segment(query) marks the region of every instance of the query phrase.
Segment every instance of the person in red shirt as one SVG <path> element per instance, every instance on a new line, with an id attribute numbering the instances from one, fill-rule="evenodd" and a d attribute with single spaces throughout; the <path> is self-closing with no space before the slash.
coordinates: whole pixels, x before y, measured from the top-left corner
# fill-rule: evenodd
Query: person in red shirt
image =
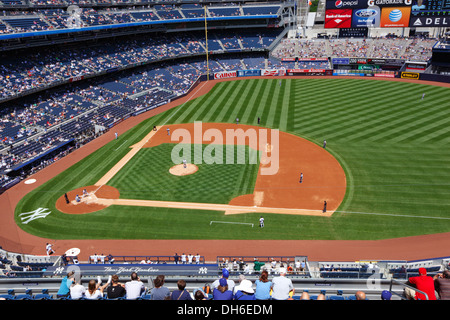
<path id="1" fill-rule="evenodd" d="M 413 285 L 419 290 L 427 294 L 428 298 L 428 300 L 437 300 L 435 294 L 435 290 L 434 281 L 433 277 L 429 276 L 427 276 L 427 272 L 425 268 L 419 268 L 419 276 L 409 278 L 409 283 Z M 426 300 L 426 296 L 420 292 L 416 291 L 415 296 L 415 300 Z"/>

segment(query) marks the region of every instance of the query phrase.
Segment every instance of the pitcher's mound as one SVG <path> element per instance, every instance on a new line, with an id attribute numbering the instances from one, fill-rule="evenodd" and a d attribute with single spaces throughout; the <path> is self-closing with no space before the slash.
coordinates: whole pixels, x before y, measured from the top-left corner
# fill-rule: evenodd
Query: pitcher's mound
<path id="1" fill-rule="evenodd" d="M 196 165 L 192 164 L 186 164 L 186 166 L 185 168 L 183 164 L 179 164 L 174 166 L 169 169 L 169 172 L 174 175 L 181 176 L 189 175 L 194 173 L 198 171 L 198 167 Z"/>

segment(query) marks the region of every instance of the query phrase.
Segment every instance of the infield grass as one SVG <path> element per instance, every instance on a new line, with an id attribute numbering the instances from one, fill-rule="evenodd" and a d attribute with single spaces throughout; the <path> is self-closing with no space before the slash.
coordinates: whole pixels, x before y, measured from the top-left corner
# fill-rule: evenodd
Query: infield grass
<path id="1" fill-rule="evenodd" d="M 379 239 L 437 233 L 450 231 L 450 89 L 415 83 L 354 79 L 283 79 L 280 87 L 278 79 L 252 79 L 219 83 L 207 94 L 145 121 L 80 162 L 27 195 L 16 208 L 15 217 L 17 224 L 26 231 L 40 236 L 56 239 L 64 238 L 97 239 L 119 238 L 132 239 Z M 80 215 L 62 214 L 55 209 L 54 203 L 64 192 L 86 185 L 92 185 L 128 152 L 129 147 L 143 138 L 154 125 L 188 123 L 196 121 L 234 123 L 237 116 L 243 124 L 256 125 L 257 117 L 261 117 L 261 126 L 276 128 L 299 136 L 321 145 L 323 140 L 327 139 L 327 149 L 341 164 L 347 175 L 346 197 L 338 210 L 331 218 L 265 214 L 266 227 L 262 229 L 242 225 L 208 224 L 212 220 L 257 223 L 260 213 L 225 216 L 220 212 L 157 208 L 117 207 L 113 206 L 96 213 Z M 34 210 L 40 207 L 49 208 L 52 213 L 44 219 L 37 219 L 25 225 L 20 222 L 19 213 Z M 198 185 L 191 185 L 188 190 L 207 203 L 208 197 L 198 192 Z M 117 181 L 125 193 L 135 190 L 123 182 Z M 421 99 L 422 93 L 426 93 L 425 99 Z M 126 140 L 125 144 L 117 149 Z"/>

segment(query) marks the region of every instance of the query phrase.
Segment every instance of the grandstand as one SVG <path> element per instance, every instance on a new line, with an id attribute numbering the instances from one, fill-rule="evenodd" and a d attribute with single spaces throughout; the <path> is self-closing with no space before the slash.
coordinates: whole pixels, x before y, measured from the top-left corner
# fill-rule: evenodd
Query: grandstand
<path id="1" fill-rule="evenodd" d="M 317 12 L 310 12 L 308 1 L 213 1 L 209 2 L 175 1 L 134 1 L 3 0 L 0 4 L 0 184 L 1 194 L 32 175 L 108 132 L 124 120 L 161 107 L 189 95 L 200 83 L 215 79 L 258 76 L 350 76 L 410 79 L 450 83 L 449 26 L 439 24 L 417 27 L 417 21 L 425 23 L 421 15 L 412 15 L 406 26 L 389 26 L 354 23 L 357 10 L 370 10 L 362 7 L 342 9 L 332 7 L 331 1 L 320 0 Z M 216 261 L 207 261 L 203 256 L 200 265 L 175 265 L 172 256 L 114 256 L 114 264 L 108 260 L 103 264 L 71 259 L 68 263 L 60 257 L 39 256 L 10 250 L 0 242 L 2 259 L 0 265 L 0 293 L 7 299 L 41 299 L 43 292 L 55 298 L 62 277 L 69 266 L 78 266 L 86 277 L 101 277 L 103 281 L 120 267 L 135 267 L 146 281 L 147 290 L 152 288 L 152 279 L 160 273 L 165 273 L 167 286 L 174 291 L 178 279 L 185 279 L 191 292 L 216 279 L 225 266 L 235 280 L 242 274 L 253 281 L 259 277 L 254 268 L 255 259 L 262 261 L 272 277 L 278 275 L 281 267 L 291 265 L 295 269 L 288 274 L 295 286 L 294 300 L 299 300 L 301 292 L 306 291 L 315 299 L 319 293 L 325 293 L 330 300 L 352 300 L 356 291 L 364 290 L 370 300 L 379 300 L 382 290 L 394 293 L 393 299 L 406 299 L 404 292 L 408 277 L 415 276 L 421 266 L 433 275 L 449 269 L 450 257 L 427 257 L 420 259 L 396 261 L 379 259 L 355 261 L 310 261 L 307 256 L 298 255 L 284 256 L 217 256 Z M 353 15 L 340 26 L 329 16 L 339 10 L 353 10 Z M 143 260 L 158 261 L 149 268 L 142 268 Z M 297 260 L 307 264 L 301 271 L 295 268 Z M 379 285 L 369 288 L 367 282 L 375 279 Z M 129 278 L 131 272 L 124 272 L 122 282 Z M 242 260 L 242 267 L 232 262 Z"/>

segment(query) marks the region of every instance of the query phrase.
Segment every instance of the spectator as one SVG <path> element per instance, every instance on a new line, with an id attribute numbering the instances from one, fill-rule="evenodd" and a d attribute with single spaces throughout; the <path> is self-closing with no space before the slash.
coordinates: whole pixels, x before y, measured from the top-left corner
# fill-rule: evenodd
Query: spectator
<path id="1" fill-rule="evenodd" d="M 325 294 L 321 293 L 317 296 L 317 299 L 315 300 L 326 300 L 326 298 Z"/>
<path id="2" fill-rule="evenodd" d="M 259 279 L 255 280 L 256 287 L 255 294 L 256 300 L 266 300 L 270 299 L 271 295 L 270 294 L 272 283 L 268 278 L 268 272 L 265 270 L 263 270 L 260 275 Z"/>
<path id="3" fill-rule="evenodd" d="M 227 281 L 227 285 L 229 289 L 233 292 L 235 286 L 235 282 L 233 280 L 229 279 L 229 271 L 225 268 L 223 268 L 222 271 L 222 277 L 221 279 L 225 279 Z M 213 290 L 219 286 L 219 283 L 220 279 L 219 278 L 212 283 L 211 288 Z"/>
<path id="4" fill-rule="evenodd" d="M 126 295 L 126 299 L 130 300 L 134 300 L 140 297 L 145 290 L 145 287 L 143 283 L 138 276 L 136 272 L 132 272 L 131 277 L 131 281 L 126 282 L 125 285 Z"/>
<path id="5" fill-rule="evenodd" d="M 303 291 L 301 296 L 300 299 L 301 300 L 310 300 L 310 297 L 308 292 L 307 291 Z"/>
<path id="6" fill-rule="evenodd" d="M 437 274 L 437 275 L 432 278 L 434 278 L 436 291 L 438 292 L 439 298 L 441 300 L 450 300 L 450 272 L 449 270 L 445 270 L 442 274 Z"/>
<path id="7" fill-rule="evenodd" d="M 155 278 L 154 283 L 154 288 L 150 291 L 151 296 L 151 300 L 169 300 L 170 298 L 170 292 L 168 288 L 164 286 L 165 280 L 165 276 L 163 275 L 159 275 Z"/>
<path id="8" fill-rule="evenodd" d="M 185 280 L 181 279 L 177 281 L 177 284 L 178 290 L 174 290 L 171 294 L 170 299 L 173 300 L 192 300 L 192 298 L 188 291 L 185 289 L 186 285 L 186 284 Z"/>
<path id="9" fill-rule="evenodd" d="M 362 291 L 357 291 L 355 294 L 356 301 L 357 300 L 366 300 L 366 294 Z"/>
<path id="10" fill-rule="evenodd" d="M 209 300 L 206 298 L 206 294 L 203 291 L 199 289 L 200 290 L 195 291 L 194 296 L 194 300 Z"/>
<path id="11" fill-rule="evenodd" d="M 239 285 L 235 287 L 236 291 L 236 293 L 233 298 L 233 300 L 256 300 L 255 296 L 255 292 L 253 288 L 252 289 L 252 284 L 251 280 L 243 279 Z"/>
<path id="12" fill-rule="evenodd" d="M 392 294 L 391 292 L 387 290 L 383 290 L 381 294 L 381 299 L 384 300 L 391 300 Z"/>
<path id="13" fill-rule="evenodd" d="M 61 281 L 60 287 L 57 293 L 57 298 L 65 298 L 69 296 L 70 294 L 70 288 L 74 281 L 74 277 L 73 277 L 75 273 L 76 272 L 72 271 L 68 273 L 67 274 Z"/>
<path id="14" fill-rule="evenodd" d="M 295 291 L 292 283 L 291 279 L 287 278 L 286 275 L 286 269 L 281 267 L 280 271 L 280 275 L 274 278 L 272 282 L 272 299 L 277 300 L 286 300 L 291 296 L 293 295 Z"/>
<path id="15" fill-rule="evenodd" d="M 105 285 L 101 286 L 101 280 L 99 276 L 97 282 L 93 279 L 89 281 L 87 290 L 85 293 L 85 298 L 92 300 L 94 300 L 99 299 L 103 297 L 103 293 L 105 288 L 108 287 L 111 281 L 111 277 L 109 277 L 108 281 Z"/>
<path id="16" fill-rule="evenodd" d="M 78 300 L 84 297 L 86 290 L 86 289 L 81 283 L 81 276 L 80 279 L 78 281 L 74 282 L 70 288 L 70 298 L 73 300 Z"/>
<path id="17" fill-rule="evenodd" d="M 260 273 L 261 269 L 265 264 L 264 262 L 260 262 L 256 257 L 254 260 L 254 268 L 253 268 L 255 272 L 256 273 Z"/>
<path id="18" fill-rule="evenodd" d="M 221 278 L 219 281 L 219 286 L 213 290 L 213 300 L 232 300 L 233 298 L 233 292 L 228 288 L 227 279 L 225 278 Z"/>
<path id="19" fill-rule="evenodd" d="M 427 272 L 425 268 L 419 268 L 419 276 L 414 277 L 410 277 L 408 280 L 411 285 L 415 286 L 416 289 L 421 291 L 423 292 L 428 296 L 428 300 L 436 300 L 434 282 L 433 277 L 427 275 Z M 416 290 L 414 297 L 415 300 L 425 300 L 427 299 L 425 295 L 417 291 Z"/>
<path id="20" fill-rule="evenodd" d="M 124 297 L 126 293 L 125 289 L 125 285 L 119 282 L 119 279 L 118 275 L 113 275 L 111 278 L 111 284 L 107 289 L 107 295 L 108 299 L 115 299 L 119 298 Z"/>

